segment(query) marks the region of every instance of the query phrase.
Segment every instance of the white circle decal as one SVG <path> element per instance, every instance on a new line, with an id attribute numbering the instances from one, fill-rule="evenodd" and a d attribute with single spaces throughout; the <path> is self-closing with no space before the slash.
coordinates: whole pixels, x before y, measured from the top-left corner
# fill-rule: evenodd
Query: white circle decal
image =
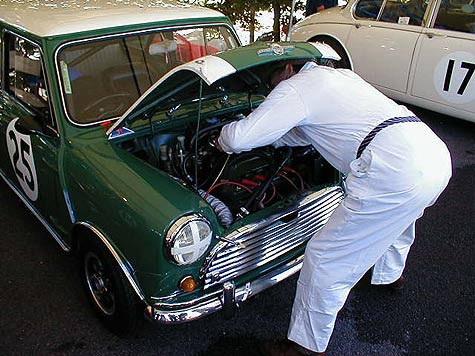
<path id="1" fill-rule="evenodd" d="M 449 54 L 443 57 L 436 66 L 434 76 L 434 84 L 436 89 L 440 96 L 450 103 L 463 104 L 473 101 L 475 98 L 475 55 L 471 53 L 462 51 L 458 51 Z"/>
<path id="2" fill-rule="evenodd" d="M 25 193 L 30 200 L 36 201 L 38 197 L 38 183 L 30 136 L 22 134 L 15 129 L 15 124 L 18 119 L 17 118 L 9 122 L 6 132 L 6 138 L 8 150 L 11 162 L 19 183 Z"/>

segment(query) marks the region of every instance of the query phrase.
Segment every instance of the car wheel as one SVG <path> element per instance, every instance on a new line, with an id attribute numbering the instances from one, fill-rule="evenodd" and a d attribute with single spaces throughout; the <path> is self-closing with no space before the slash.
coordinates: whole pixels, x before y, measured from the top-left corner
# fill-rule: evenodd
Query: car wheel
<path id="1" fill-rule="evenodd" d="M 102 322 L 112 331 L 118 335 L 122 336 L 126 336 L 133 333 L 137 328 L 143 319 L 140 312 L 140 304 L 122 272 L 119 268 L 115 260 L 104 246 L 100 243 L 92 239 L 87 239 L 81 244 L 80 263 L 81 278 L 87 295 L 95 310 Z"/>
<path id="2" fill-rule="evenodd" d="M 328 45 L 334 49 L 341 58 L 341 61 L 328 60 L 324 60 L 321 64 L 336 68 L 352 69 L 351 64 L 349 58 L 347 54 L 341 45 L 335 40 L 329 37 L 318 37 L 311 39 L 311 42 L 317 42 L 324 43 Z"/>

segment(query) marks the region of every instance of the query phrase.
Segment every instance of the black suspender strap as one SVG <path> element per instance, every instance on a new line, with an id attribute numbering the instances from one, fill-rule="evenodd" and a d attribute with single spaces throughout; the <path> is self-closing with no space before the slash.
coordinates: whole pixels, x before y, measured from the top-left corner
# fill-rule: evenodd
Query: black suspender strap
<path id="1" fill-rule="evenodd" d="M 407 122 L 419 122 L 421 121 L 418 117 L 414 116 L 410 116 L 406 117 L 394 117 L 384 121 L 378 125 L 372 130 L 366 136 L 362 141 L 357 151 L 356 158 L 359 158 L 364 150 L 374 138 L 378 132 L 387 127 L 395 124 Z"/>

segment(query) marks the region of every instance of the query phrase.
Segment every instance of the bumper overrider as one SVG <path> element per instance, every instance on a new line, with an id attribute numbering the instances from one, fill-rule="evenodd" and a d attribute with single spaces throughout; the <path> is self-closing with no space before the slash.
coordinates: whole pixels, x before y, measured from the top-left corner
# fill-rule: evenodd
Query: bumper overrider
<path id="1" fill-rule="evenodd" d="M 235 282 L 240 277 L 261 267 L 277 261 L 283 261 L 288 253 L 307 242 L 314 233 L 322 228 L 343 198 L 344 192 L 340 186 L 332 186 L 313 193 L 305 197 L 294 207 L 277 215 L 272 216 L 260 223 L 254 224 L 226 236 L 226 240 L 234 243 L 223 242 L 219 244 L 211 251 L 200 272 L 200 277 L 204 284 L 204 296 L 185 302 L 175 302 L 157 301 L 145 309 L 146 316 L 153 321 L 163 324 L 173 324 L 191 321 L 223 309 L 226 316 L 232 316 L 235 307 L 249 298 L 295 274 L 301 269 L 303 262 L 303 254 L 296 255 L 290 260 L 260 275 L 256 278 L 244 284 L 237 286 Z"/>

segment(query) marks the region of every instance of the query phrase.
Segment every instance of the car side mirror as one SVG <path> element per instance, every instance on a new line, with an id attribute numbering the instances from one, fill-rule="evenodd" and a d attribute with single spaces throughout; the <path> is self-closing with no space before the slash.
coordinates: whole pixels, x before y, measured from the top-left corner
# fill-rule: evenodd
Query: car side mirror
<path id="1" fill-rule="evenodd" d="M 19 118 L 15 124 L 15 129 L 22 134 L 27 135 L 37 135 L 47 137 L 54 137 L 57 135 L 51 130 L 43 125 L 36 119 L 32 116 L 25 116 Z"/>

